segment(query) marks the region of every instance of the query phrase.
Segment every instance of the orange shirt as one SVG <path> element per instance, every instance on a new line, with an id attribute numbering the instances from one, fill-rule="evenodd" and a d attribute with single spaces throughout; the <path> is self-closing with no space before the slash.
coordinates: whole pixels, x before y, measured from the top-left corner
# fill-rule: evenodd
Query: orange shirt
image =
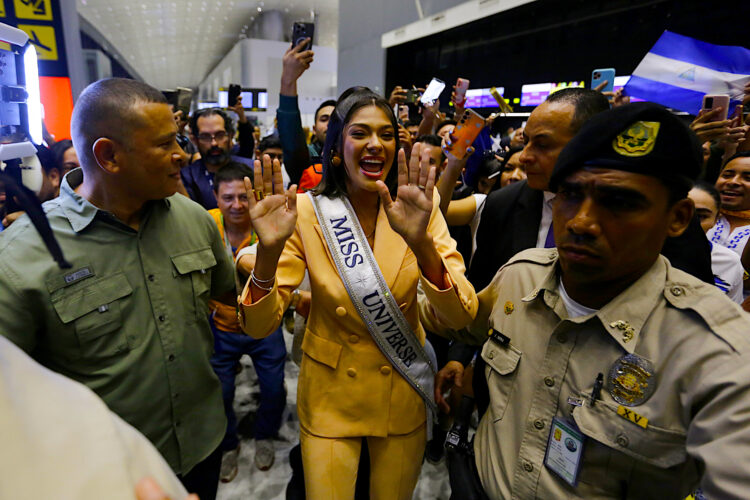
<path id="1" fill-rule="evenodd" d="M 298 193 L 302 193 L 316 187 L 320 182 L 322 178 L 322 164 L 315 164 L 304 170 L 300 178 L 298 189 Z"/>
<path id="2" fill-rule="evenodd" d="M 214 323 L 219 330 L 231 332 L 242 332 L 237 316 L 237 312 L 236 308 L 211 299 L 209 303 L 209 307 L 213 315 Z M 222 238 L 222 242 L 226 245 L 224 227 L 222 214 L 218 208 L 208 211 L 218 226 L 219 232 Z M 240 249 L 254 244 L 257 240 L 255 233 L 252 230 L 250 234 L 233 252 L 233 257 L 235 258 Z"/>

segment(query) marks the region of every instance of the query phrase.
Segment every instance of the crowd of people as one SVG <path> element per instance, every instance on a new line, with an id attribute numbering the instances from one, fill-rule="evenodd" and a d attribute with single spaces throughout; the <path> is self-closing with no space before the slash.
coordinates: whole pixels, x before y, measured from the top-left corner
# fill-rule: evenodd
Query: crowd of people
<path id="1" fill-rule="evenodd" d="M 386 97 L 359 86 L 319 105 L 309 134 L 302 126 L 296 84 L 315 59 L 305 40 L 284 54 L 275 131 L 261 138 L 241 107 L 198 110 L 188 117 L 173 111 L 160 91 L 137 81 L 114 78 L 94 82 L 78 96 L 71 123 L 71 138 L 36 148 L 43 179 L 37 195 L 70 268 L 58 267 L 28 216 L 0 196 L 0 425 L 6 437 L 0 498 L 185 498 L 189 491 L 203 500 L 216 498 L 218 484 L 237 477 L 240 446 L 233 404 L 239 359 L 249 354 L 259 381 L 260 403 L 255 419 L 255 467 L 264 472 L 275 465 L 275 443 L 286 403 L 284 331 L 294 335 L 292 359 L 300 365 L 296 407 L 300 425 L 299 443 L 289 456 L 293 471 L 286 498 L 345 498 L 411 499 L 424 460 L 447 462 L 453 499 L 550 498 L 748 498 L 750 487 L 746 451 L 750 445 L 750 165 L 750 83 L 731 117 L 717 121 L 719 109 L 686 119 L 661 106 L 585 88 L 567 88 L 551 94 L 521 125 L 499 132 L 502 116 L 491 115 L 465 155 L 457 147 L 466 100 L 454 91 L 449 116 L 434 104 L 408 105 L 406 88 L 397 87 Z"/>

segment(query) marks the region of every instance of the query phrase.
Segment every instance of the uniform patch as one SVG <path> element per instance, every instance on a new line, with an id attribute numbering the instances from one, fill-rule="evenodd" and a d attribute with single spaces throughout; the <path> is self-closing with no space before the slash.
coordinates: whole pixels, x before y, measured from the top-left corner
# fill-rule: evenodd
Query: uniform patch
<path id="1" fill-rule="evenodd" d="M 647 428 L 648 424 L 648 419 L 638 414 L 631 409 L 626 408 L 623 406 L 619 406 L 617 410 L 617 414 L 627 420 L 645 429 Z"/>
<path id="2" fill-rule="evenodd" d="M 504 306 L 504 311 L 506 315 L 510 315 L 514 310 L 514 306 L 513 302 L 509 301 L 507 301 Z"/>
<path id="3" fill-rule="evenodd" d="M 608 382 L 610 395 L 619 404 L 630 407 L 642 404 L 649 399 L 655 390 L 654 369 L 650 361 L 634 354 L 627 354 L 616 360 L 609 373 Z"/>
<path id="4" fill-rule="evenodd" d="M 491 328 L 488 333 L 488 337 L 497 343 L 502 346 L 507 346 L 510 342 L 510 338 L 497 331 L 493 328 Z"/>
<path id="5" fill-rule="evenodd" d="M 653 150 L 661 123 L 657 122 L 638 121 L 622 132 L 613 140 L 612 144 L 614 151 L 621 155 L 629 157 L 640 157 L 648 155 Z"/>
<path id="6" fill-rule="evenodd" d="M 94 275 L 94 274 L 89 267 L 85 267 L 64 276 L 64 280 L 67 285 L 69 285 L 76 282 Z"/>

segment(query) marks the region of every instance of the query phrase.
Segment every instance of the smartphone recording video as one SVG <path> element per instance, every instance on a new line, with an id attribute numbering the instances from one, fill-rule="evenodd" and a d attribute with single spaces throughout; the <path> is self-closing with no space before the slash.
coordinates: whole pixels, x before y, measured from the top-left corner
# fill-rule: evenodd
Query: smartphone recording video
<path id="1" fill-rule="evenodd" d="M 236 84 L 230 84 L 228 90 L 228 107 L 232 107 L 236 106 L 237 102 L 242 90 L 240 85 Z"/>
<path id="2" fill-rule="evenodd" d="M 704 114 L 719 108 L 723 109 L 718 113 L 719 114 L 708 121 L 723 121 L 727 119 L 728 115 L 728 110 L 730 102 L 730 98 L 729 95 L 723 94 L 716 94 L 712 95 L 704 95 L 702 109 Z"/>
<path id="3" fill-rule="evenodd" d="M 295 22 L 293 26 L 292 41 L 292 47 L 295 47 L 305 39 L 309 38 L 310 42 L 304 47 L 304 50 L 308 50 L 312 48 L 314 41 L 314 31 L 315 27 L 314 23 Z"/>
<path id="4" fill-rule="evenodd" d="M 443 81 L 437 78 L 433 78 L 420 99 L 421 103 L 426 105 L 430 105 L 434 103 L 440 96 L 446 85 Z"/>

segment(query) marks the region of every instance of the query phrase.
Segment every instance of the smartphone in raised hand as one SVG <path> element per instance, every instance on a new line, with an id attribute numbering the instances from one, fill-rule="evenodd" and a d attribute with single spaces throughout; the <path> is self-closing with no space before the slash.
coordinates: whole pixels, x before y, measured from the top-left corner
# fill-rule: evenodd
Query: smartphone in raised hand
<path id="1" fill-rule="evenodd" d="M 613 92 L 614 90 L 615 68 L 601 68 L 593 70 L 592 74 L 591 85 L 590 89 L 594 89 L 606 80 L 606 85 L 599 91 L 604 92 Z"/>
<path id="2" fill-rule="evenodd" d="M 422 104 L 430 105 L 439 98 L 446 85 L 443 81 L 437 78 L 433 78 L 429 85 L 425 90 L 420 100 Z"/>
<path id="3" fill-rule="evenodd" d="M 310 42 L 304 47 L 304 50 L 308 50 L 312 48 L 314 39 L 315 23 L 295 22 L 293 26 L 292 41 L 292 47 L 295 47 L 305 39 L 309 38 Z"/>
<path id="4" fill-rule="evenodd" d="M 193 93 L 192 89 L 183 87 L 178 87 L 176 91 L 176 102 L 175 111 L 182 111 L 185 119 L 188 117 L 190 110 L 192 101 Z"/>
<path id="5" fill-rule="evenodd" d="M 455 104 L 459 105 L 463 104 L 465 100 L 466 92 L 468 90 L 470 82 L 468 79 L 458 78 L 456 83 L 455 90 Z"/>
<path id="6" fill-rule="evenodd" d="M 241 89 L 240 85 L 236 84 L 230 84 L 228 90 L 228 107 L 233 107 L 237 104 L 238 98 L 241 93 Z"/>
<path id="7" fill-rule="evenodd" d="M 405 100 L 404 102 L 407 104 L 416 104 L 420 96 L 420 93 L 418 89 L 414 88 L 407 90 Z"/>
<path id="8" fill-rule="evenodd" d="M 485 119 L 472 109 L 468 108 L 465 111 L 451 135 L 451 144 L 444 149 L 446 153 L 458 159 L 463 159 L 466 155 L 467 150 L 475 140 L 485 125 Z"/>
<path id="9" fill-rule="evenodd" d="M 728 110 L 730 102 L 730 98 L 729 95 L 723 94 L 706 94 L 703 98 L 702 110 L 705 114 L 721 107 L 722 111 L 716 116 L 710 120 L 710 122 L 717 121 L 723 121 L 727 119 L 728 115 Z"/>

